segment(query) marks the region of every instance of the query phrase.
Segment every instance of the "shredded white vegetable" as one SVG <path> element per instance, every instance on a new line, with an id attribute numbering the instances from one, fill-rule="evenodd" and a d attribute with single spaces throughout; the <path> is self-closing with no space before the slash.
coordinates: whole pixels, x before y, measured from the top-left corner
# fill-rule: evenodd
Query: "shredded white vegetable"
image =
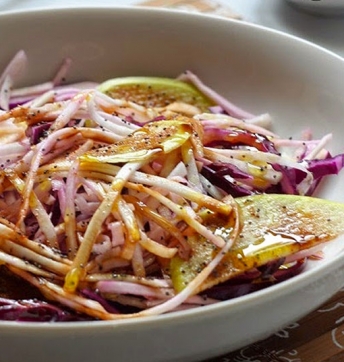
<path id="1" fill-rule="evenodd" d="M 236 106 L 207 86 L 194 73 L 186 72 L 179 79 L 192 84 L 222 112 L 215 114 L 211 109 L 205 113 L 195 105 L 178 100 L 163 107 L 146 106 L 135 101 L 112 97 L 99 91 L 97 83 L 85 81 L 68 85 L 62 84 L 72 65 L 71 59 L 65 59 L 52 81 L 17 89 L 14 84 L 26 67 L 26 54 L 20 50 L 0 76 L 0 237 L 0 261 L 12 272 L 39 290 L 46 299 L 96 319 L 121 319 L 158 314 L 218 302 L 213 298 L 204 299 L 200 293 L 202 285 L 218 266 L 237 240 L 242 221 L 235 197 L 269 192 L 311 194 L 322 176 L 339 171 L 343 164 L 343 158 L 332 159 L 326 150 L 331 134 L 319 140 L 304 139 L 296 140 L 284 139 L 269 130 L 271 118 L 268 114 L 254 115 Z M 196 238 L 212 245 L 215 254 L 208 264 L 199 263 L 197 276 L 180 291 L 172 276 L 184 271 L 172 269 L 174 260 L 188 261 L 193 253 L 189 238 Z M 114 312 L 105 306 L 109 305 L 139 308 L 138 312 Z"/>

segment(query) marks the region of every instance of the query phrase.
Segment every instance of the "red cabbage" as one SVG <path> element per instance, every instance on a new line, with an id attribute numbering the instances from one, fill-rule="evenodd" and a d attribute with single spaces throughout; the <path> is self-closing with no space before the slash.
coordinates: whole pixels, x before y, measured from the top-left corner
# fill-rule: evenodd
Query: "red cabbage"
<path id="1" fill-rule="evenodd" d="M 301 273 L 303 271 L 307 261 L 304 259 L 295 262 L 287 268 L 280 268 L 284 261 L 283 259 L 279 259 L 264 266 L 245 273 L 213 287 L 203 293 L 202 294 L 208 297 L 220 300 L 227 300 L 248 294 L 268 287 L 281 282 Z"/>
<path id="2" fill-rule="evenodd" d="M 9 321 L 32 322 L 60 322 L 77 321 L 90 320 L 90 317 L 77 314 L 73 312 L 67 311 L 65 307 L 61 308 L 47 302 L 35 300 L 16 300 L 4 298 L 0 298 L 0 320 Z"/>

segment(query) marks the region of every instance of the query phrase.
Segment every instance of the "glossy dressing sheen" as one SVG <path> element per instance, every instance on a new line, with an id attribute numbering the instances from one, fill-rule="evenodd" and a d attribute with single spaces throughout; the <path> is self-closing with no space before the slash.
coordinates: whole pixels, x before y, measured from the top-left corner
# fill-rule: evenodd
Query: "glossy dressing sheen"
<path id="1" fill-rule="evenodd" d="M 335 238 L 344 232 L 344 205 L 337 203 L 309 197 L 289 195 L 258 195 L 236 199 L 241 211 L 241 217 L 243 221 L 242 231 L 231 249 L 223 258 L 220 264 L 202 285 L 199 292 L 212 286 L 225 281 L 251 269 L 281 258 L 290 258 L 297 253 L 307 250 L 312 250 L 316 247 Z M 192 245 L 193 254 L 190 260 L 184 261 L 177 257 L 172 260 L 170 268 L 172 280 L 177 290 L 182 290 L 210 261 L 218 251 L 207 240 L 189 236 L 188 240 Z M 224 235 L 224 226 L 218 226 L 214 232 Z"/>

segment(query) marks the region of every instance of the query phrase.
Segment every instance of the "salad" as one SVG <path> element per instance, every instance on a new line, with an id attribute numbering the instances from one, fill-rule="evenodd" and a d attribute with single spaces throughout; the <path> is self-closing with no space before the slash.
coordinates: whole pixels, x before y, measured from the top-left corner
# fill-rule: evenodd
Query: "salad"
<path id="1" fill-rule="evenodd" d="M 342 206 L 311 197 L 322 179 L 341 170 L 344 164 L 344 154 L 332 156 L 326 149 L 332 135 L 315 140 L 307 132 L 301 140 L 284 139 L 270 130 L 271 118 L 268 114 L 254 115 L 236 106 L 203 83 L 198 76 L 188 70 L 176 79 L 145 77 L 129 77 L 112 79 L 100 84 L 91 82 L 65 84 L 64 80 L 72 63 L 70 59 L 66 59 L 52 81 L 16 89 L 15 84 L 27 62 L 25 51 L 19 51 L 0 76 L 0 174 L 1 180 L 0 203 L 0 242 L 1 279 L 5 292 L 0 299 L 0 319 L 26 321 L 112 320 L 160 314 L 214 303 L 251 292 L 289 278 L 301 271 L 309 258 L 321 258 L 321 245 L 344 231 Z M 13 289 L 18 283 L 25 292 L 19 296 Z M 328 227 L 318 223 L 326 218 Z M 271 215 L 277 215 L 277 222 Z"/>

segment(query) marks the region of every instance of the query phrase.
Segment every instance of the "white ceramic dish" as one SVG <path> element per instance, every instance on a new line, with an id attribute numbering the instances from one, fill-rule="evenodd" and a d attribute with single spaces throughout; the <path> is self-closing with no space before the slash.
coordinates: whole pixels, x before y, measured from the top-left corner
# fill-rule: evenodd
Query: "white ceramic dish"
<path id="1" fill-rule="evenodd" d="M 327 16 L 331 15 L 332 16 L 339 16 L 344 14 L 344 2 L 341 0 L 287 0 L 289 3 L 294 5 L 299 8 L 314 14 L 322 15 Z"/>
<path id="2" fill-rule="evenodd" d="M 111 77 L 125 75 L 156 75 L 175 76 L 187 69 L 193 70 L 207 83 L 249 111 L 258 113 L 269 112 L 275 119 L 275 130 L 285 136 L 298 135 L 305 127 L 311 127 L 316 137 L 332 131 L 334 135 L 333 152 L 343 150 L 342 142 L 344 106 L 344 60 L 325 50 L 299 39 L 252 25 L 220 18 L 160 10 L 137 8 L 48 10 L 0 14 L 0 38 L 2 46 L 0 68 L 4 67 L 17 50 L 24 49 L 29 57 L 29 71 L 23 83 L 48 80 L 65 55 L 72 57 L 74 62 L 69 81 L 88 79 L 101 81 Z M 344 246 L 342 238 L 327 246 L 324 260 L 310 264 L 307 271 L 287 282 L 256 293 L 217 305 L 156 317 L 116 322 L 99 322 L 58 324 L 0 323 L 0 362 L 34 361 L 39 362 L 94 362 L 123 361 L 127 362 L 198 361 L 232 350 L 266 337 L 284 326 L 308 313 L 329 298 L 342 286 L 344 278 Z M 344 174 L 329 180 L 322 190 L 322 196 L 344 202 L 343 186 Z"/>

